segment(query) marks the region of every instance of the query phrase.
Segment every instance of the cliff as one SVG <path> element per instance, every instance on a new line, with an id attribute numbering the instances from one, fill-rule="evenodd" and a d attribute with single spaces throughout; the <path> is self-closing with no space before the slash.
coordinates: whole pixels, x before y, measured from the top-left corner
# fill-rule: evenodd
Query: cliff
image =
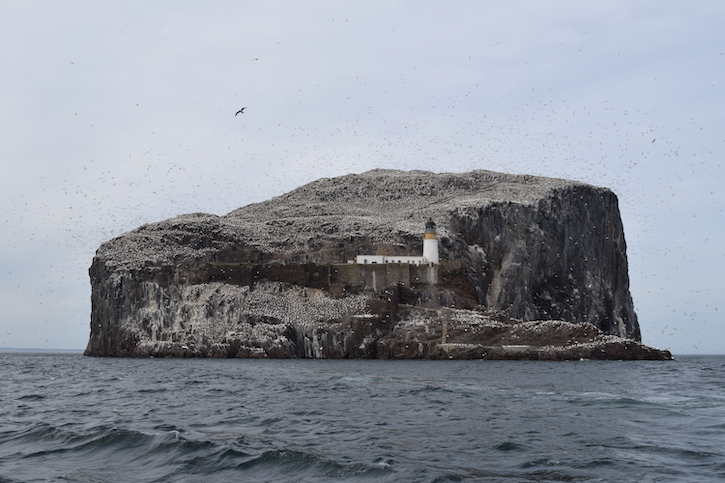
<path id="1" fill-rule="evenodd" d="M 92 291 L 91 335 L 85 354 L 99 356 L 287 357 L 486 358 L 570 359 L 575 358 L 668 358 L 670 354 L 643 347 L 629 289 L 625 241 L 616 198 L 610 190 L 571 181 L 479 171 L 461 174 L 378 170 L 316 181 L 268 201 L 243 207 L 225 215 L 193 214 L 143 226 L 101 245 L 90 268 Z M 421 255 L 423 225 L 430 217 L 437 222 L 442 263 L 433 267 L 357 265 L 346 263 L 358 254 Z"/>

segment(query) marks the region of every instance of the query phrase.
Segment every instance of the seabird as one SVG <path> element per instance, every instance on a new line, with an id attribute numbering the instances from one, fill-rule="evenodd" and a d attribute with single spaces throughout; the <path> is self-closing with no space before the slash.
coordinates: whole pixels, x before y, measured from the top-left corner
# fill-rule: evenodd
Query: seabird
<path id="1" fill-rule="evenodd" d="M 247 107 L 242 107 L 240 110 L 235 113 L 235 118 L 239 113 L 243 113 L 246 108 Z"/>

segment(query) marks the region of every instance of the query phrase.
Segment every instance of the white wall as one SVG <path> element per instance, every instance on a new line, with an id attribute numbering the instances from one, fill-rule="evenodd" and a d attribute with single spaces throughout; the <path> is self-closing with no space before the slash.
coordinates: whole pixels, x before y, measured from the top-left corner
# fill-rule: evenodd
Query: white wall
<path id="1" fill-rule="evenodd" d="M 357 255 L 356 260 L 356 264 L 367 264 L 376 263 L 380 264 L 389 263 L 405 263 L 418 265 L 427 263 L 424 257 L 404 256 L 393 256 L 371 255 Z"/>

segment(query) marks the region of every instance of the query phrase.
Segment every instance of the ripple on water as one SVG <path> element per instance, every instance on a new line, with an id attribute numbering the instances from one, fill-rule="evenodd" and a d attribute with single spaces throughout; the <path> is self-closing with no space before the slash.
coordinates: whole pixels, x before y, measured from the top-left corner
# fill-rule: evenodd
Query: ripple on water
<path id="1" fill-rule="evenodd" d="M 240 361 L 104 360 L 78 357 L 34 358 L 31 365 L 20 356 L 0 360 L 0 378 L 4 381 L 0 425 L 0 481 L 84 481 L 100 483 L 122 481 L 293 481 L 489 481 L 493 482 L 550 481 L 720 481 L 724 475 L 722 439 L 725 399 L 701 360 L 693 364 L 680 360 L 675 370 L 665 364 L 610 363 L 560 364 L 409 361 Z"/>

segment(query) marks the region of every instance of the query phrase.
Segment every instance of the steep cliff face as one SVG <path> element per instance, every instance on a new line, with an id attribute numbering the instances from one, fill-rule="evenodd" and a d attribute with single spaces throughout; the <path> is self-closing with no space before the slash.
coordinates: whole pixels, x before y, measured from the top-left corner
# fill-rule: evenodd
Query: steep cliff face
<path id="1" fill-rule="evenodd" d="M 580 185 L 573 185 L 565 188 L 553 190 L 549 196 L 530 206 L 508 202 L 496 202 L 485 206 L 456 211 L 449 222 L 457 248 L 456 255 L 465 259 L 479 300 L 486 306 L 523 320 L 556 319 L 574 322 L 589 322 L 607 333 L 640 339 L 640 332 L 630 295 L 625 242 L 616 196 L 609 190 Z"/>
<path id="2" fill-rule="evenodd" d="M 609 190 L 570 181 L 478 171 L 460 174 L 376 170 L 361 174 L 319 180 L 266 202 L 249 205 L 223 216 L 193 214 L 143 226 L 101 245 L 90 269 L 92 289 L 91 337 L 85 354 L 120 356 L 156 355 L 250 357 L 437 357 L 443 354 L 435 342 L 412 354 L 391 349 L 400 326 L 410 323 L 417 309 L 475 310 L 510 319 L 514 325 L 528 321 L 558 319 L 561 323 L 584 324 L 601 334 L 639 340 L 640 332 L 629 291 L 625 242 L 616 196 Z M 359 254 L 420 255 L 423 225 L 431 217 L 439 227 L 441 259 L 439 285 L 432 286 L 415 280 L 389 287 L 373 287 L 352 283 L 345 264 Z M 439 318 L 426 332 L 434 333 L 443 321 Z"/>

